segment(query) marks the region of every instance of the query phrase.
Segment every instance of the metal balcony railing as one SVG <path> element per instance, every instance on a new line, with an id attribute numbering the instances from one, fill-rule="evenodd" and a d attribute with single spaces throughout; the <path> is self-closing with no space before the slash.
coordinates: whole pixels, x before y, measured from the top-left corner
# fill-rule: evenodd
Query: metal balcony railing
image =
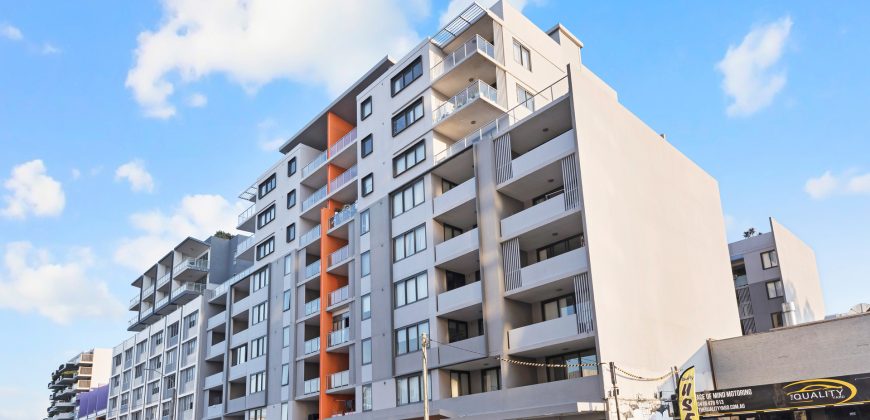
<path id="1" fill-rule="evenodd" d="M 329 182 L 329 191 L 334 192 L 346 185 L 357 177 L 357 166 L 355 165 L 346 170 L 335 178 Z"/>
<path id="2" fill-rule="evenodd" d="M 479 35 L 475 35 L 464 44 L 451 53 L 444 57 L 444 59 L 433 66 L 430 71 L 432 81 L 448 72 L 454 67 L 475 53 L 482 53 L 495 61 L 494 46 L 485 39 Z"/>
<path id="3" fill-rule="evenodd" d="M 305 355 L 314 353 L 320 350 L 320 336 L 312 339 L 306 340 L 304 343 L 304 353 Z"/>
<path id="4" fill-rule="evenodd" d="M 305 267 L 305 278 L 307 279 L 316 275 L 320 274 L 320 260 L 318 260 L 310 264 Z"/>
<path id="5" fill-rule="evenodd" d="M 355 216 L 357 212 L 356 203 L 352 203 L 354 204 L 346 205 L 340 212 L 336 212 L 334 216 L 330 218 L 330 229 L 334 228 L 343 224 L 350 220 Z"/>
<path id="6" fill-rule="evenodd" d="M 322 200 L 327 196 L 327 186 L 325 185 L 313 193 L 313 194 L 303 201 L 302 206 L 302 210 L 303 212 L 309 209 Z"/>
<path id="7" fill-rule="evenodd" d="M 322 225 L 318 224 L 301 236 L 299 240 L 299 247 L 304 247 L 308 245 L 321 237 L 321 226 Z"/>
<path id="8" fill-rule="evenodd" d="M 349 258 L 351 253 L 350 245 L 346 245 L 341 248 L 337 250 L 330 254 L 330 266 L 333 266 Z"/>
<path id="9" fill-rule="evenodd" d="M 452 115 L 474 101 L 480 98 L 486 98 L 495 103 L 498 103 L 498 93 L 497 89 L 479 80 L 477 80 L 456 95 L 446 101 L 433 112 L 433 117 L 436 124 L 441 121 Z"/>
<path id="10" fill-rule="evenodd" d="M 308 176 L 312 173 L 329 158 L 328 157 L 327 151 L 323 151 L 310 162 L 302 169 L 302 177 L 304 178 Z"/>
<path id="11" fill-rule="evenodd" d="M 179 264 L 175 265 L 173 269 L 173 273 L 178 274 L 182 270 L 188 268 L 203 271 L 207 271 L 209 267 L 209 260 L 205 258 L 201 258 L 197 259 L 188 257 L 183 259 Z"/>
<path id="12" fill-rule="evenodd" d="M 250 218 L 253 217 L 256 212 L 256 205 L 252 204 L 238 216 L 238 224 L 236 225 L 241 225 Z"/>
<path id="13" fill-rule="evenodd" d="M 183 284 L 178 288 L 172 291 L 171 296 L 173 298 L 175 298 L 182 294 L 186 292 L 190 292 L 200 294 L 207 290 L 207 283 L 192 282 Z"/>
<path id="14" fill-rule="evenodd" d="M 130 300 L 129 305 L 129 306 L 133 306 L 139 303 L 140 299 L 139 293 Z"/>
<path id="15" fill-rule="evenodd" d="M 348 386 L 350 383 L 350 371 L 348 370 L 330 374 L 330 381 L 329 385 L 330 389 L 340 388 L 341 387 Z"/>
<path id="16" fill-rule="evenodd" d="M 349 299 L 350 295 L 350 290 L 348 284 L 334 291 L 330 292 L 329 296 L 330 298 L 330 306 L 343 302 Z"/>
<path id="17" fill-rule="evenodd" d="M 305 316 L 308 316 L 318 312 L 320 309 L 320 299 L 319 297 L 311 301 L 305 303 L 304 310 Z"/>
<path id="18" fill-rule="evenodd" d="M 167 283 L 168 283 L 171 277 L 171 273 L 167 272 L 157 280 L 157 286 L 155 286 L 159 289 L 160 288 Z"/>
<path id="19" fill-rule="evenodd" d="M 243 253 L 252 247 L 256 241 L 256 234 L 253 234 L 247 238 L 243 241 L 238 244 L 236 249 L 235 256 L 238 257 Z"/>
<path id="20" fill-rule="evenodd" d="M 333 157 L 340 152 L 350 145 L 353 144 L 357 137 L 357 131 L 355 127 L 351 131 L 346 134 L 328 149 L 329 157 Z"/>
<path id="21" fill-rule="evenodd" d="M 155 308 L 156 307 L 159 308 L 166 305 L 168 302 L 170 298 L 170 296 L 169 295 L 165 296 L 156 302 Z"/>
<path id="22" fill-rule="evenodd" d="M 303 389 L 304 394 L 311 394 L 319 392 L 320 384 L 320 377 L 311 379 L 304 381 L 304 391 Z"/>
<path id="23" fill-rule="evenodd" d="M 329 345 L 330 347 L 342 344 L 348 342 L 350 339 L 350 328 L 342 328 L 342 329 L 330 332 L 329 335 Z"/>

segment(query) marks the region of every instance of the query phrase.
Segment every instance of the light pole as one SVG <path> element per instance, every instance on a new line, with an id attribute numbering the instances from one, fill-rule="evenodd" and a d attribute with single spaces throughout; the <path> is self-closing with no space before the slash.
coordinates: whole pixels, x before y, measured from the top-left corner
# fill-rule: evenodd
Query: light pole
<path id="1" fill-rule="evenodd" d="M 174 411 L 175 409 L 174 405 L 175 401 L 175 397 L 177 393 L 177 386 L 174 386 L 171 398 L 170 405 L 170 409 L 169 420 L 175 420 L 176 416 Z M 162 369 L 144 368 L 142 369 L 146 371 L 157 372 L 160 376 L 161 389 L 165 385 L 164 380 L 165 376 Z M 162 402 L 161 404 L 158 406 L 162 406 Z"/>
<path id="2" fill-rule="evenodd" d="M 429 416 L 428 375 L 428 353 L 429 341 L 427 333 L 423 333 L 421 336 L 422 364 L 422 371 L 423 405 L 424 413 L 423 420 L 429 420 Z"/>

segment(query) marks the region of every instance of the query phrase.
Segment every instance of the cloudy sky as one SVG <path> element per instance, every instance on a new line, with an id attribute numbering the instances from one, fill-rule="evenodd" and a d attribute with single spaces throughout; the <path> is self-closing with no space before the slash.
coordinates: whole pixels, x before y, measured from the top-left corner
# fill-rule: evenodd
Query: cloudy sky
<path id="1" fill-rule="evenodd" d="M 462 10 L 469 1 L 390 0 L 294 2 L 275 0 L 176 0 L 124 2 L 97 1 L 0 2 L 0 322 L 8 341 L 0 350 L 0 420 L 42 418 L 47 402 L 48 373 L 61 362 L 86 347 L 111 347 L 126 337 L 127 303 L 135 292 L 129 281 L 184 235 L 204 236 L 233 224 L 242 205 L 235 196 L 279 157 L 276 147 L 384 54 L 400 57 L 408 48 L 436 31 L 447 16 Z M 810 2 L 689 2 L 624 4 L 546 0 L 515 1 L 543 29 L 561 21 L 584 42 L 583 61 L 617 90 L 623 103 L 719 180 L 729 239 L 737 239 L 748 226 L 767 231 L 767 216 L 776 217 L 816 249 L 829 313 L 836 313 L 870 297 L 870 141 L 868 56 L 870 5 L 858 1 L 820 9 Z"/>

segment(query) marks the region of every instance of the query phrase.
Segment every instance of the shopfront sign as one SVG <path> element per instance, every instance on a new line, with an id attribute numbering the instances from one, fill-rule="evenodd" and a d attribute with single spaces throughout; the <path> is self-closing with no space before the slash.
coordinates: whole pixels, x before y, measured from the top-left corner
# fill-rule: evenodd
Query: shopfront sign
<path id="1" fill-rule="evenodd" d="M 703 392 L 697 393 L 698 411 L 702 417 L 707 417 L 792 409 L 803 409 L 847 404 L 870 403 L 870 373 L 865 374 L 801 380 L 791 382 Z"/>

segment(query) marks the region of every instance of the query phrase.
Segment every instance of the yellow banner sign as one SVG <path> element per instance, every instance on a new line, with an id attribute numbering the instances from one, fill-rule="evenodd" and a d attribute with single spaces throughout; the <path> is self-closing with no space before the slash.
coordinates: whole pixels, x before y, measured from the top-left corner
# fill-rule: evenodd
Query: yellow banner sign
<path id="1" fill-rule="evenodd" d="M 698 407 L 696 396 L 695 379 L 695 368 L 692 366 L 684 371 L 681 375 L 679 379 L 677 391 L 677 398 L 680 420 L 696 420 L 699 418 Z"/>

